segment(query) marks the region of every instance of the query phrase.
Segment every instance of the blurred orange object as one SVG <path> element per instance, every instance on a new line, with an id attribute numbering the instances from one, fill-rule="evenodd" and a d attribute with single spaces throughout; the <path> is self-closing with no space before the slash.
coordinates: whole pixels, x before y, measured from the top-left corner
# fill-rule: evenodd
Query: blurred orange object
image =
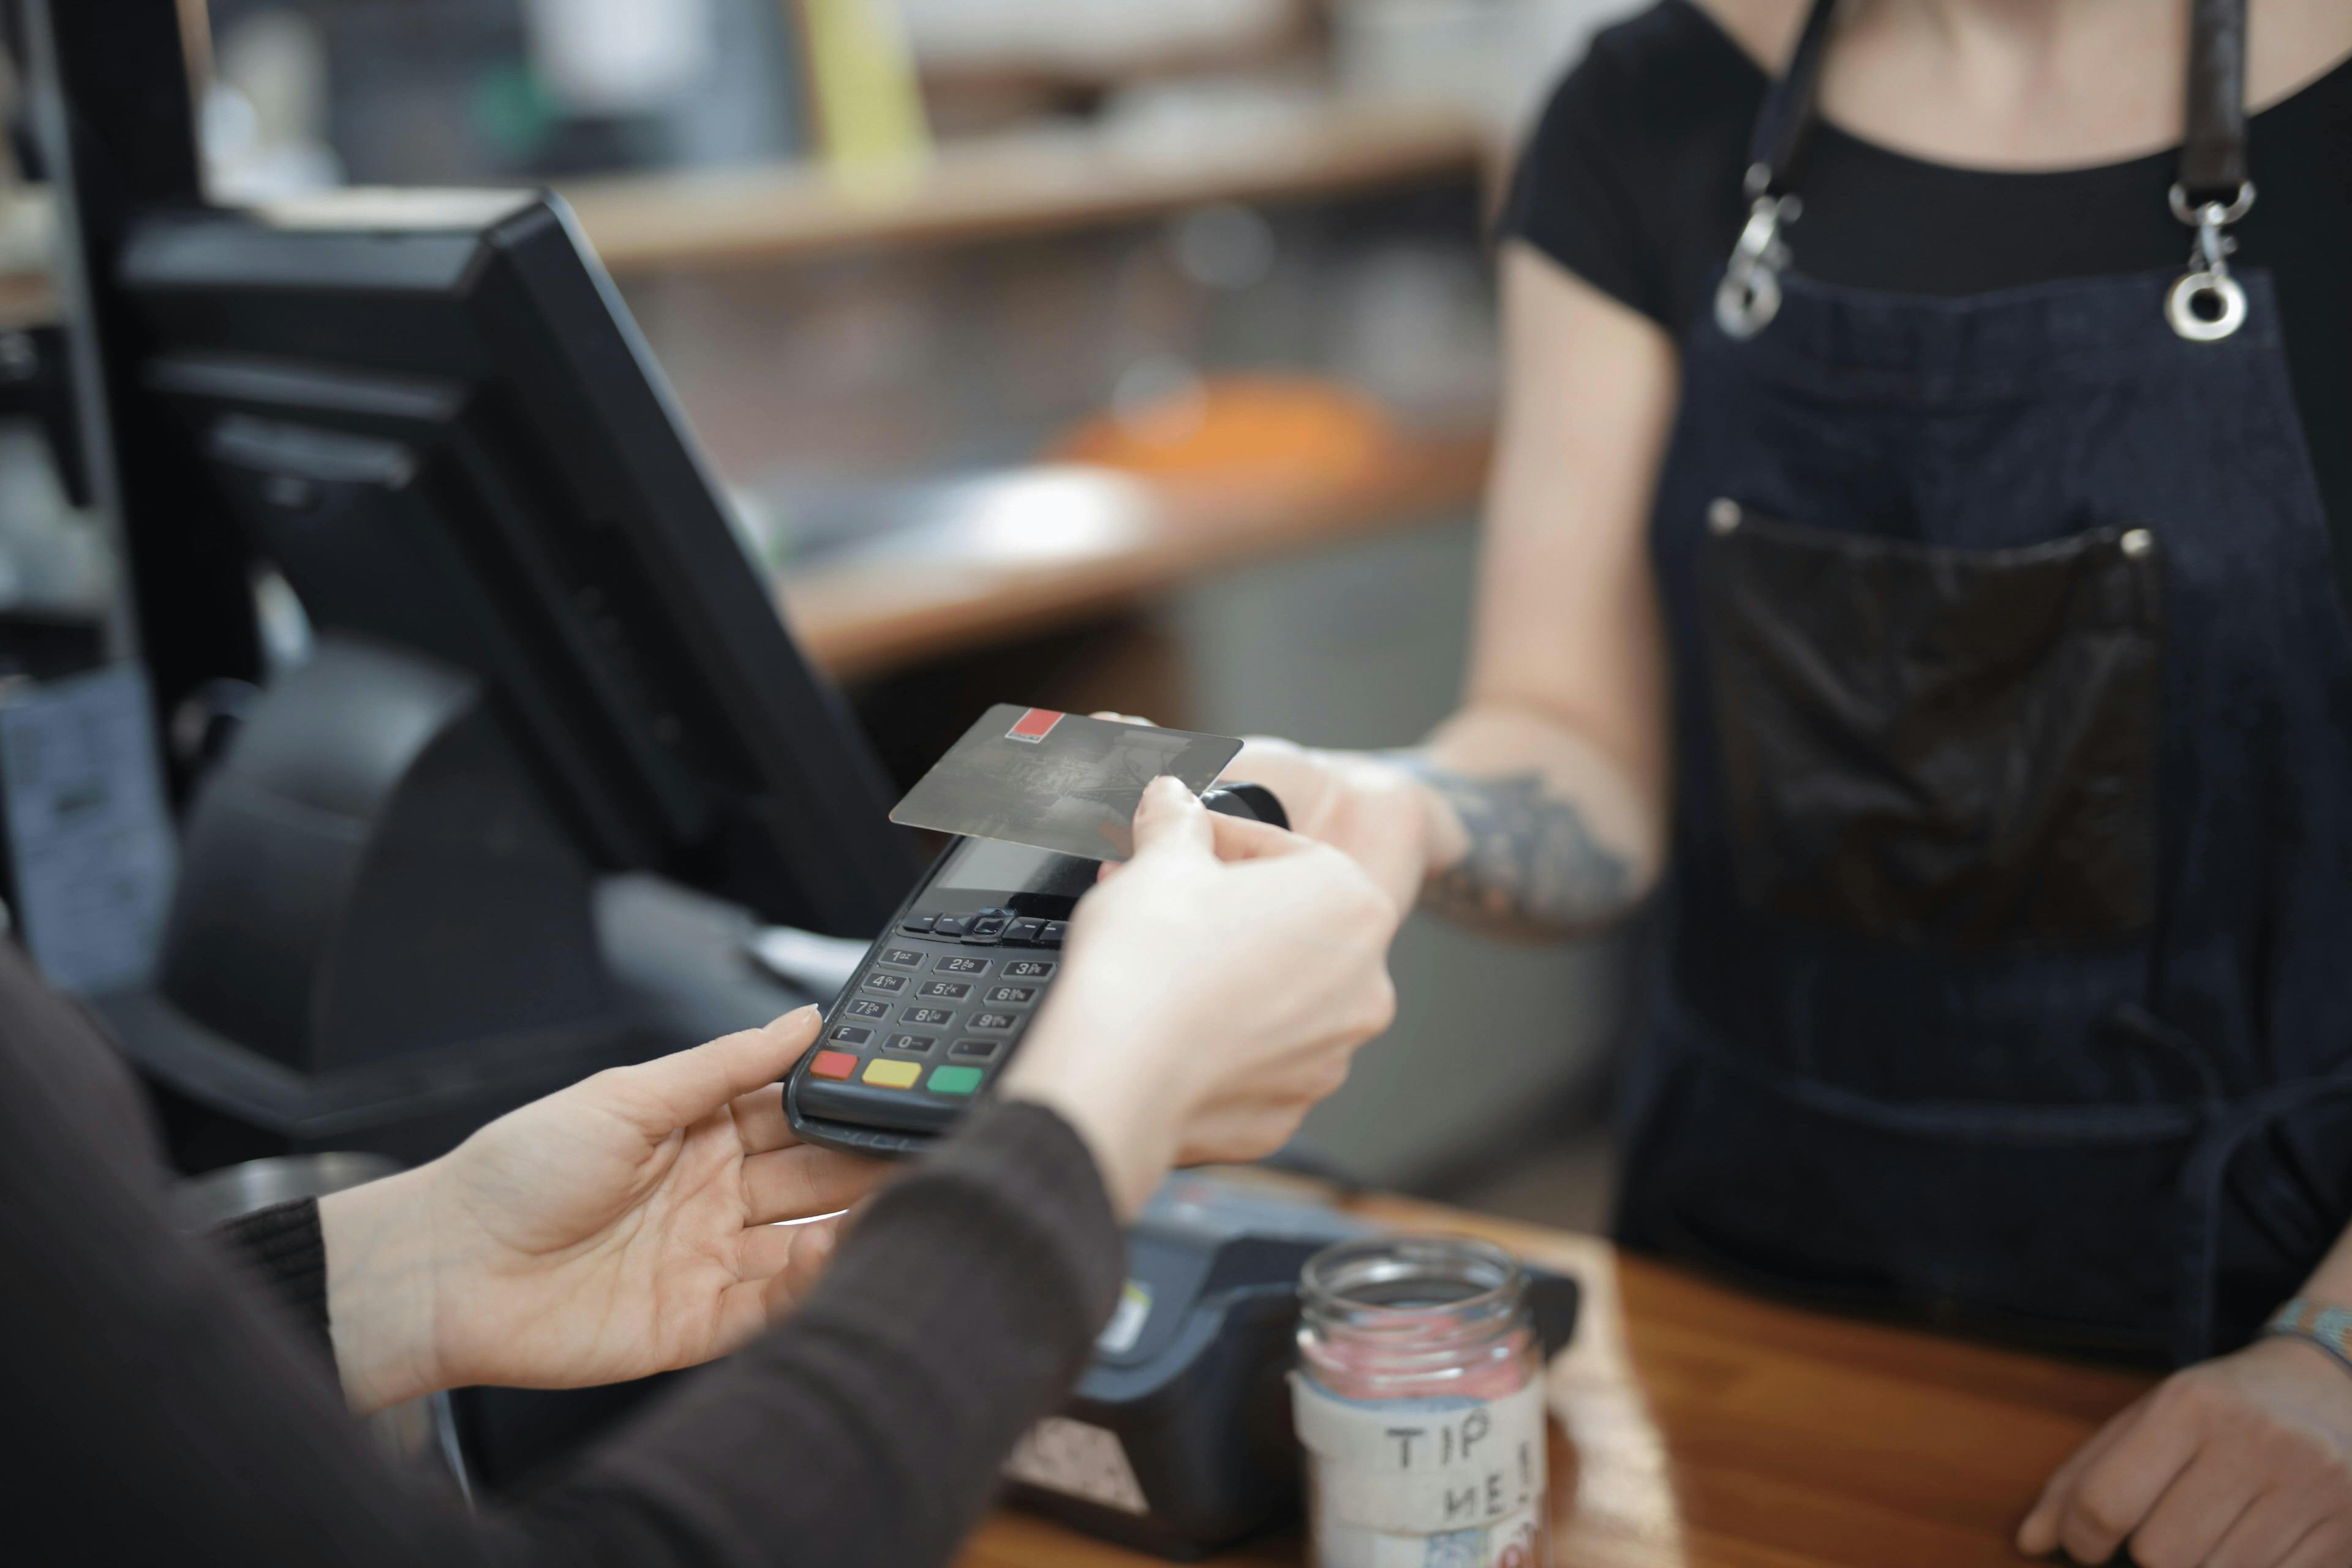
<path id="1" fill-rule="evenodd" d="M 1159 480 L 1316 490 L 1360 483 L 1392 456 L 1402 437 L 1379 404 L 1344 384 L 1308 375 L 1237 375 L 1188 381 L 1139 405 L 1083 420 L 1047 448 L 1047 460 L 1100 465 Z"/>

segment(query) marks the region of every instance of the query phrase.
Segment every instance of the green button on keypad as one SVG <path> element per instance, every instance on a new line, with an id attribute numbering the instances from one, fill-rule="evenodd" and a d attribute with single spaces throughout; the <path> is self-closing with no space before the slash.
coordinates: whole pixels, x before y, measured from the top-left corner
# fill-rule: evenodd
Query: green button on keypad
<path id="1" fill-rule="evenodd" d="M 933 1069 L 925 1087 L 932 1092 L 955 1095 L 968 1095 L 973 1093 L 981 1082 L 982 1070 L 977 1068 L 962 1066 L 942 1066 Z"/>

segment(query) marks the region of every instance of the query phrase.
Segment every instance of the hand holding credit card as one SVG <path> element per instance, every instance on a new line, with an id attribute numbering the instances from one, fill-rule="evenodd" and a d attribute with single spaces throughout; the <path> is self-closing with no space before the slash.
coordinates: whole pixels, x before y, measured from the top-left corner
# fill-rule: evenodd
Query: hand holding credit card
<path id="1" fill-rule="evenodd" d="M 1094 860 L 1124 860 L 1131 852 L 1131 821 L 1146 786 L 1158 774 L 1172 774 L 1196 795 L 1209 788 L 1243 746 L 1238 739 L 1123 723 L 1008 704 L 993 705 L 931 768 L 890 814 L 892 822 L 967 837 L 1013 842 Z"/>

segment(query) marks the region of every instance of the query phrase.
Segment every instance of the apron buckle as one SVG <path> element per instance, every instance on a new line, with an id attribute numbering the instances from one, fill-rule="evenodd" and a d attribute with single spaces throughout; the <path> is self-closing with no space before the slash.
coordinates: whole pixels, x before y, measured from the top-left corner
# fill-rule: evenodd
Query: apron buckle
<path id="1" fill-rule="evenodd" d="M 2210 201 L 2193 206 L 2181 184 L 2172 184 L 2168 196 L 2175 216 L 2196 230 L 2187 272 L 2168 291 L 2165 309 L 2168 324 L 2183 340 L 2200 342 L 2219 342 L 2234 334 L 2247 319 L 2247 301 L 2242 289 L 2230 272 L 2227 258 L 2238 246 L 2224 231 L 2250 210 L 2255 195 L 2253 183 L 2246 181 L 2229 203 Z"/>
<path id="2" fill-rule="evenodd" d="M 1727 335 L 1741 342 L 1752 338 L 1774 319 L 1781 300 L 1779 274 L 1790 263 L 1790 251 L 1780 235 L 1782 225 L 1795 220 L 1802 207 L 1795 195 L 1776 195 L 1764 189 L 1754 194 L 1750 213 L 1715 296 L 1715 315 L 1718 325 Z"/>

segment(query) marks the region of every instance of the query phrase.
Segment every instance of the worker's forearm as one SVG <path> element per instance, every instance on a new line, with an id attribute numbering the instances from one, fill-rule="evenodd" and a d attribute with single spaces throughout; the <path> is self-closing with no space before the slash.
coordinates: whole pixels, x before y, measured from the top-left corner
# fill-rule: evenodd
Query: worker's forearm
<path id="1" fill-rule="evenodd" d="M 1632 910 L 1655 885 L 1662 858 L 1663 817 L 1660 803 L 1644 798 L 1622 768 L 1568 726 L 1545 716 L 1510 708 L 1469 709 L 1441 729 L 1423 749 L 1391 754 L 1432 792 L 1429 861 L 1423 906 L 1480 928 L 1529 935 L 1580 934 L 1607 925 Z"/>
<path id="2" fill-rule="evenodd" d="M 2352 1228 L 2347 1228 L 2309 1279 L 2303 1293 L 2311 1300 L 2334 1306 L 2352 1307 Z"/>

